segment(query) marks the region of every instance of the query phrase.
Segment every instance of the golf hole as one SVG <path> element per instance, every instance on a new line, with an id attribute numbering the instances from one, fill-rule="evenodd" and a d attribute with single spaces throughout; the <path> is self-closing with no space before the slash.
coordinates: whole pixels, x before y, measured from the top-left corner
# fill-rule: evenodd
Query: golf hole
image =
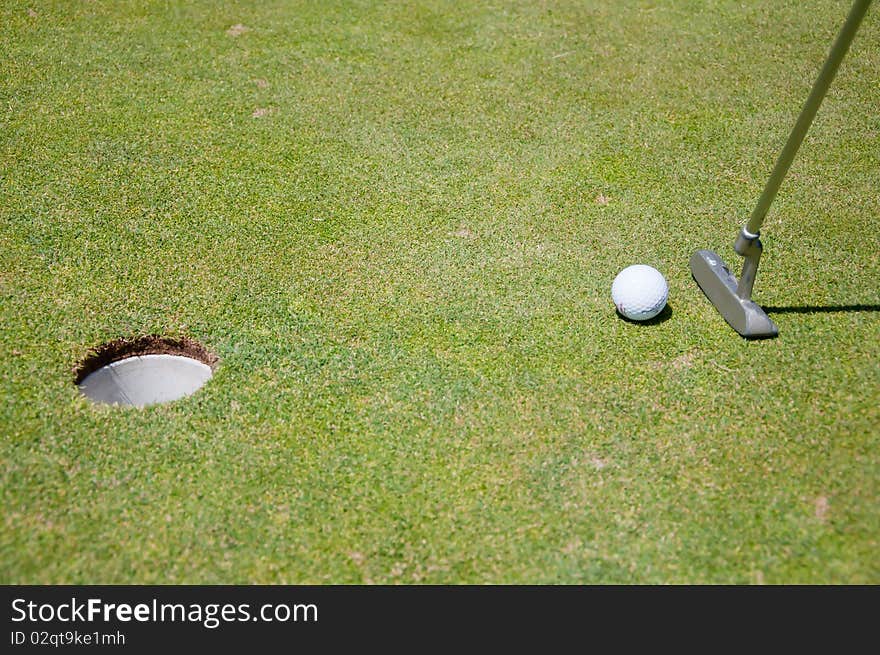
<path id="1" fill-rule="evenodd" d="M 140 407 L 174 401 L 193 394 L 211 378 L 216 358 L 199 343 L 184 337 L 163 337 L 153 335 L 130 339 L 120 339 L 106 343 L 94 349 L 77 367 L 74 381 L 83 395 L 96 403 Z"/>

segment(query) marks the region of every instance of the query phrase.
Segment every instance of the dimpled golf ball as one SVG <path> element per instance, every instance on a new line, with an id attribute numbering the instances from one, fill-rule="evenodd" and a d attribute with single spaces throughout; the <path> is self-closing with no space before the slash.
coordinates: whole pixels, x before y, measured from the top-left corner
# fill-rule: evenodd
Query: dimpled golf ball
<path id="1" fill-rule="evenodd" d="M 619 312 L 626 318 L 636 321 L 645 321 L 657 316 L 665 307 L 668 296 L 668 285 L 662 274 L 651 266 L 636 264 L 623 269 L 616 277 L 613 282 L 611 291 L 613 301 Z"/>

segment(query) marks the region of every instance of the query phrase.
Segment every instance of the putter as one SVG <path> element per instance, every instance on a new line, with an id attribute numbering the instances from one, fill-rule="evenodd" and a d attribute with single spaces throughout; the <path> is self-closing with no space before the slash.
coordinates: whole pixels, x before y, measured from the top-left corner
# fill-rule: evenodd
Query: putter
<path id="1" fill-rule="evenodd" d="M 778 328 L 759 305 L 750 300 L 763 247 L 759 238 L 761 225 L 779 189 L 828 89 L 869 7 L 871 0 L 856 0 L 853 5 L 836 39 L 767 182 L 762 194 L 745 227 L 741 229 L 734 243 L 734 251 L 745 259 L 739 281 L 717 254 L 708 250 L 697 250 L 690 259 L 690 269 L 695 280 L 707 297 L 731 327 L 743 337 L 757 339 L 777 336 Z"/>

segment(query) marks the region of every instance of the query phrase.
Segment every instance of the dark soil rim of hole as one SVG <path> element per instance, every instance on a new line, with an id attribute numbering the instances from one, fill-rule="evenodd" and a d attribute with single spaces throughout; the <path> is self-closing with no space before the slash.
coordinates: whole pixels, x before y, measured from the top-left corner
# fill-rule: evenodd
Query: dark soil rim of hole
<path id="1" fill-rule="evenodd" d="M 182 356 L 197 360 L 213 368 L 218 360 L 217 356 L 210 352 L 201 344 L 187 337 L 172 337 L 156 335 L 146 335 L 133 338 L 122 338 L 110 341 L 94 348 L 86 355 L 74 369 L 74 382 L 78 385 L 91 373 L 111 363 L 133 357 L 146 355 L 163 354 Z"/>

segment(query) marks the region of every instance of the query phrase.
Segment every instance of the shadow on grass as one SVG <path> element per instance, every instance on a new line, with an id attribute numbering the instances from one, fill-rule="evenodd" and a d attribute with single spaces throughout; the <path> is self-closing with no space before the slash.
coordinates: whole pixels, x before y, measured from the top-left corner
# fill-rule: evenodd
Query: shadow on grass
<path id="1" fill-rule="evenodd" d="M 874 304 L 855 304 L 851 305 L 806 306 L 762 306 L 763 310 L 769 314 L 801 314 L 824 313 L 841 313 L 864 312 L 880 312 L 880 305 Z"/>
<path id="2" fill-rule="evenodd" d="M 647 326 L 657 325 L 666 321 L 672 316 L 673 312 L 671 306 L 667 303 L 663 310 L 656 316 L 651 319 L 644 321 L 638 321 L 630 319 L 621 314 L 619 310 L 616 312 L 618 317 L 625 322 L 636 325 Z"/>

